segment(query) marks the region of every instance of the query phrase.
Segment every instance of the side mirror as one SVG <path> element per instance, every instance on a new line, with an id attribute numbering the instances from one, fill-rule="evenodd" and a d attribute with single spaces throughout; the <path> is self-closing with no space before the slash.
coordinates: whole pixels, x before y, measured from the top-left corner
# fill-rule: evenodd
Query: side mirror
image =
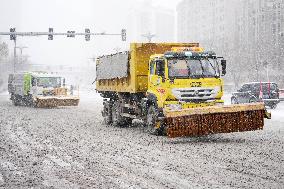
<path id="1" fill-rule="evenodd" d="M 222 76 L 225 76 L 226 74 L 226 60 L 221 60 L 222 74 Z"/>
<path id="2" fill-rule="evenodd" d="M 157 61 L 156 64 L 156 75 L 160 76 L 162 78 L 162 82 L 166 81 L 165 80 L 165 62 L 163 61 Z"/>

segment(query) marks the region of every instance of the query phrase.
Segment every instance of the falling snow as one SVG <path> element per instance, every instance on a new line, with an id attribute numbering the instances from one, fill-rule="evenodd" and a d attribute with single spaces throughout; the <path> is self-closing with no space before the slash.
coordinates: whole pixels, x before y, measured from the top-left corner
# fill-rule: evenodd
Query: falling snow
<path id="1" fill-rule="evenodd" d="M 272 110 L 273 116 L 272 120 L 266 120 L 264 130 L 251 132 L 213 135 L 208 137 L 192 138 L 183 138 L 169 139 L 163 136 L 159 137 L 144 133 L 143 128 L 134 125 L 122 128 L 107 126 L 103 124 L 100 112 L 102 108 L 102 97 L 90 90 L 82 92 L 82 101 L 78 108 L 66 108 L 38 109 L 27 107 L 14 107 L 9 101 L 6 93 L 0 95 L 0 187 L 9 188 L 47 188 L 51 187 L 58 188 L 184 188 L 192 187 L 197 188 L 246 188 L 248 184 L 254 188 L 282 188 L 284 182 L 283 177 L 284 171 L 284 124 L 283 120 L 284 103 L 280 103 L 276 110 Z M 229 103 L 230 95 L 225 95 L 226 103 Z"/>

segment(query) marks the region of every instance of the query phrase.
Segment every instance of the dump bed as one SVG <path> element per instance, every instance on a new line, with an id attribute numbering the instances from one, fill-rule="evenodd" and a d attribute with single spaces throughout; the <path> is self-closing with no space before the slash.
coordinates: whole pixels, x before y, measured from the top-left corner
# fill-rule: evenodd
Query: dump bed
<path id="1" fill-rule="evenodd" d="M 200 45 L 197 43 L 131 43 L 129 52 L 123 52 L 115 54 L 99 57 L 97 61 L 96 82 L 96 87 L 97 91 L 101 92 L 105 91 L 116 92 L 126 92 L 133 93 L 142 92 L 146 92 L 148 87 L 148 65 L 150 56 L 154 54 L 162 54 L 166 52 L 166 51 L 170 51 L 172 47 L 197 47 Z"/>
<path id="2" fill-rule="evenodd" d="M 25 82 L 24 78 L 25 80 L 25 74 L 10 74 L 8 80 L 8 91 L 10 94 L 14 93 L 12 94 L 20 95 L 24 95 L 26 94 L 24 88 Z"/>

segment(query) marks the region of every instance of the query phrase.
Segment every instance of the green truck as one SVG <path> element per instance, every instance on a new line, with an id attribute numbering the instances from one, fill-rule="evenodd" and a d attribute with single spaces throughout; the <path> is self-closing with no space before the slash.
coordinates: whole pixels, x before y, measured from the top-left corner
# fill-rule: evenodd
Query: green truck
<path id="1" fill-rule="evenodd" d="M 45 72 L 26 72 L 20 73 L 10 74 L 8 80 L 8 91 L 10 95 L 10 98 L 15 106 L 22 105 L 30 106 L 35 107 L 46 107 L 69 106 L 78 106 L 80 100 L 79 95 L 75 96 L 72 91 L 67 88 L 65 84 L 65 78 L 54 74 L 50 74 Z"/>

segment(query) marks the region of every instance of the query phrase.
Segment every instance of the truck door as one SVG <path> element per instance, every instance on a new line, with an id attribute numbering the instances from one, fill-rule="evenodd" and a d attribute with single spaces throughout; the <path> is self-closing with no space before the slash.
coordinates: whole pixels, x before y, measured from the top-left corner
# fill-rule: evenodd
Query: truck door
<path id="1" fill-rule="evenodd" d="M 152 60 L 150 63 L 150 70 L 149 83 L 149 87 L 151 88 L 155 88 L 160 87 L 163 81 L 164 81 L 165 75 L 165 64 L 164 60 L 158 59 L 156 60 Z"/>

